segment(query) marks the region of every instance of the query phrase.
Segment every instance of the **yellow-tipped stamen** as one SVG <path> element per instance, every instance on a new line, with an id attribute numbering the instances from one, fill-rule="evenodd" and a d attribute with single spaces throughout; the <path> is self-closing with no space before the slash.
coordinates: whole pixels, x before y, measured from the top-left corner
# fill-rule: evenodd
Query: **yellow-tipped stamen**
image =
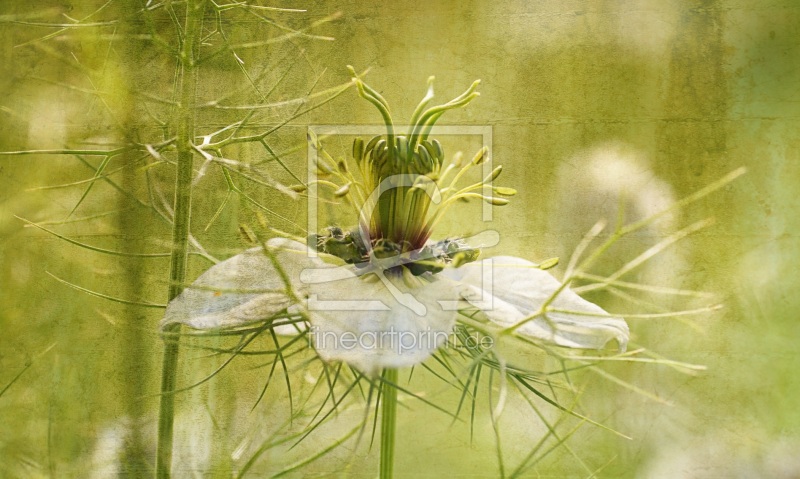
<path id="1" fill-rule="evenodd" d="M 334 192 L 334 196 L 341 197 L 346 195 L 349 193 L 352 183 L 348 182 Z"/>
<path id="2" fill-rule="evenodd" d="M 484 162 L 488 153 L 488 148 L 484 146 L 477 152 L 472 161 L 461 167 L 461 168 L 453 179 L 447 189 L 452 189 L 458 181 L 471 167 L 479 165 Z"/>

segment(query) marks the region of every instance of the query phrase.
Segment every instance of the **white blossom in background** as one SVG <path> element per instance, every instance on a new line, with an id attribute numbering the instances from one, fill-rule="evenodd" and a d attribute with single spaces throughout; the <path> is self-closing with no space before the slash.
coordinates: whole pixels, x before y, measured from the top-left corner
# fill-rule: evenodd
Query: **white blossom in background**
<path id="1" fill-rule="evenodd" d="M 632 254 L 654 245 L 677 230 L 680 223 L 680 210 L 669 210 L 676 203 L 676 195 L 668 181 L 657 174 L 645 153 L 620 142 L 605 142 L 580 152 L 561 164 L 557 171 L 555 214 L 549 216 L 549 228 L 560 241 L 559 247 L 563 253 L 570 253 L 598 218 L 605 218 L 610 225 L 614 225 L 622 214 L 625 223 L 631 223 L 659 215 L 658 219 L 639 231 L 627 236 L 625 243 Z M 687 253 L 684 249 L 669 248 L 659 253 L 659 262 L 649 262 L 637 270 L 639 282 L 647 284 L 681 284 L 681 278 L 691 270 L 686 259 Z M 629 257 L 627 253 L 619 252 L 619 257 Z"/>

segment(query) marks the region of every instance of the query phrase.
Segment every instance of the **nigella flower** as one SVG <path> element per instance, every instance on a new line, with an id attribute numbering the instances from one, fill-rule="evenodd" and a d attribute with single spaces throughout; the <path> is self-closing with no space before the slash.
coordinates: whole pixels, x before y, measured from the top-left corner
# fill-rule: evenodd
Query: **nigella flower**
<path id="1" fill-rule="evenodd" d="M 333 161 L 316 138 L 310 137 L 318 153 L 319 179 L 315 184 L 335 189 L 334 196 L 354 207 L 359 224 L 350 231 L 335 226 L 308 237 L 306 244 L 287 238 L 275 238 L 211 267 L 169 304 L 161 326 L 179 322 L 197 329 L 231 329 L 262 322 L 278 334 L 307 334 L 322 360 L 344 362 L 372 377 L 384 369 L 417 365 L 443 346 L 465 309 L 479 310 L 487 323 L 529 341 L 565 347 L 600 349 L 613 340 L 624 350 L 629 334 L 626 322 L 582 298 L 532 262 L 519 258 L 502 256 L 478 261 L 480 251 L 462 239 L 431 240 L 431 236 L 440 219 L 458 200 L 476 198 L 497 206 L 508 204 L 516 190 L 491 185 L 501 172 L 499 165 L 483 181 L 458 189 L 458 183 L 468 170 L 487 161 L 488 149 L 482 148 L 470 161 L 464 162 L 460 153 L 447 161 L 441 144 L 430 136 L 433 125 L 445 111 L 465 106 L 477 96 L 477 80 L 466 92 L 447 103 L 427 108 L 434 95 L 430 78 L 428 92 L 414 112 L 407 135 L 397 135 L 385 99 L 352 73 L 360 95 L 379 108 L 388 132 L 366 142 L 357 138 L 353 145 L 353 164 Z"/>

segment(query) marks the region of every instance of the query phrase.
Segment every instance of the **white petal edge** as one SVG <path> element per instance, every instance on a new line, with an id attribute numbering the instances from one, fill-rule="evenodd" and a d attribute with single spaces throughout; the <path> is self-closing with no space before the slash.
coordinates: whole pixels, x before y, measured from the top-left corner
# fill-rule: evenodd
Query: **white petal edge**
<path id="1" fill-rule="evenodd" d="M 301 243 L 283 238 L 275 238 L 266 242 L 278 263 L 290 280 L 293 289 L 291 297 L 287 292 L 286 285 L 276 270 L 272 260 L 261 247 L 252 248 L 232 257 L 213 266 L 202 274 L 176 298 L 169 303 L 161 323 L 162 328 L 170 324 L 180 323 L 195 329 L 221 329 L 237 327 L 265 320 L 287 308 L 291 311 L 298 311 L 292 297 L 304 298 L 308 288 L 299 281 L 301 271 L 308 268 L 334 268 L 318 258 L 309 257 L 307 247 Z M 298 327 L 302 330 L 302 325 L 285 324 L 275 327 L 278 334 L 296 334 Z"/>
<path id="2" fill-rule="evenodd" d="M 474 306 L 482 310 L 489 320 L 503 327 L 509 327 L 529 319 L 515 330 L 519 335 L 552 343 L 560 346 L 584 349 L 602 349 L 611 341 L 616 341 L 621 351 L 625 351 L 629 337 L 629 329 L 624 319 L 610 315 L 600 307 L 584 299 L 568 288 L 563 289 L 549 306 L 555 309 L 575 312 L 579 314 L 549 311 L 545 317 L 529 318 L 561 287 L 561 283 L 547 272 L 539 269 L 533 263 L 521 258 L 506 256 L 499 256 L 466 265 L 448 273 L 448 277 L 461 281 L 460 296 Z"/>

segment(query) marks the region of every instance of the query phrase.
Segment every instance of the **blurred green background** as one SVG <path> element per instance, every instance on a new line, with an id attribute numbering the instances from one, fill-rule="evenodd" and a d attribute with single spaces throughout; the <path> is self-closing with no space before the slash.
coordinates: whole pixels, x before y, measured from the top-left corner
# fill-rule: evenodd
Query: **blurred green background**
<path id="1" fill-rule="evenodd" d="M 519 255 L 535 261 L 558 256 L 564 264 L 583 234 L 601 217 L 614 223 L 622 206 L 628 221 L 644 217 L 746 165 L 747 175 L 616 246 L 593 271 L 608 274 L 672 232 L 709 216 L 716 221 L 625 276 L 631 281 L 712 292 L 726 307 L 691 319 L 629 320 L 635 342 L 668 358 L 708 366 L 694 377 L 657 364 L 615 364 L 607 369 L 659 400 L 591 375 L 580 376 L 582 412 L 633 438 L 628 440 L 587 424 L 528 473 L 534 477 L 678 477 L 800 477 L 800 379 L 798 304 L 800 141 L 800 4 L 796 1 L 626 1 L 392 2 L 288 2 L 307 13 L 261 11 L 206 18 L 207 52 L 220 44 L 210 34 L 220 25 L 231 44 L 276 40 L 211 57 L 200 65 L 197 134 L 210 134 L 240 119 L 247 111 L 216 107 L 285 101 L 348 82 L 347 64 L 370 70 L 366 80 L 389 100 L 397 122 L 409 117 L 434 74 L 438 100 L 451 99 L 479 77 L 481 98 L 442 119 L 444 125 L 491 125 L 493 162 L 505 167 L 499 182 L 520 191 L 509 206 L 495 209 L 491 227 L 501 234 L 501 245 L 486 253 Z M 111 160 L 103 174 L 115 183 L 98 180 L 75 211 L 102 157 L 34 154 L 0 156 L 0 477 L 84 477 L 91 468 L 99 478 L 116 473 L 105 456 L 122 447 L 130 457 L 122 474 L 143 475 L 151 466 L 161 349 L 156 327 L 162 310 L 122 305 L 76 291 L 47 274 L 117 298 L 165 304 L 169 259 L 111 256 L 90 252 L 29 226 L 14 215 L 42 224 L 77 241 L 121 252 L 168 252 L 171 227 L 160 215 L 172 201 L 172 166 L 128 154 Z M 163 138 L 159 123 L 171 121 L 175 61 L 151 36 L 157 33 L 168 46 L 178 42 L 168 9 L 157 2 L 122 4 L 83 0 L 72 2 L 4 2 L 1 7 L 0 150 L 97 149 L 132 141 L 156 143 Z M 271 384 L 261 416 L 249 412 L 268 372 L 258 360 L 241 360 L 203 386 L 179 396 L 178 448 L 187 459 L 179 475 L 230 477 L 242 436 L 263 436 L 287 414 L 283 380 Z M 397 471 L 403 477 L 498 477 L 488 406 L 482 405 L 471 442 L 469 424 L 457 423 L 417 401 L 400 408 Z M 227 192 L 225 180 L 211 165 L 196 186 L 192 232 L 212 255 L 224 258 L 248 246 L 237 230 L 240 223 L 259 224 L 253 203 L 235 194 L 211 223 Z M 378 124 L 378 113 L 351 90 L 270 134 L 270 145 L 293 171 L 305 174 L 308 124 Z M 505 458 L 514 465 L 543 434 L 543 427 L 519 397 L 510 399 L 501 421 Z M 262 185 L 236 177 L 247 194 L 283 217 L 265 215 L 275 227 L 300 235 L 306 207 Z M 374 476 L 376 450 L 361 449 L 330 455 L 293 474 Z M 257 144 L 227 149 L 224 155 L 289 185 L 294 179 Z M 292 452 L 271 453 L 266 471 L 276 472 L 350 429 L 335 424 Z M 225 359 L 188 349 L 181 364 L 181 384 L 199 381 Z M 249 128 L 256 133 L 281 123 L 311 102 L 284 104 L 260 111 Z M 607 293 L 590 296 L 610 311 L 659 312 Z M 411 384 L 446 406 L 459 399 L 433 380 L 418 379 Z M 647 299 L 665 310 L 691 309 L 696 303 L 663 296 Z M 472 232 L 480 218 L 458 213 L 449 222 Z M 211 264 L 192 255 L 191 279 Z M 99 25 L 64 29 L 39 24 L 69 24 L 95 14 L 82 22 Z M 309 376 L 299 367 L 292 374 L 300 391 Z M 283 39 L 288 27 L 309 33 Z M 61 189 L 36 188 L 79 182 Z M 339 12 L 333 21 L 312 25 Z"/>

